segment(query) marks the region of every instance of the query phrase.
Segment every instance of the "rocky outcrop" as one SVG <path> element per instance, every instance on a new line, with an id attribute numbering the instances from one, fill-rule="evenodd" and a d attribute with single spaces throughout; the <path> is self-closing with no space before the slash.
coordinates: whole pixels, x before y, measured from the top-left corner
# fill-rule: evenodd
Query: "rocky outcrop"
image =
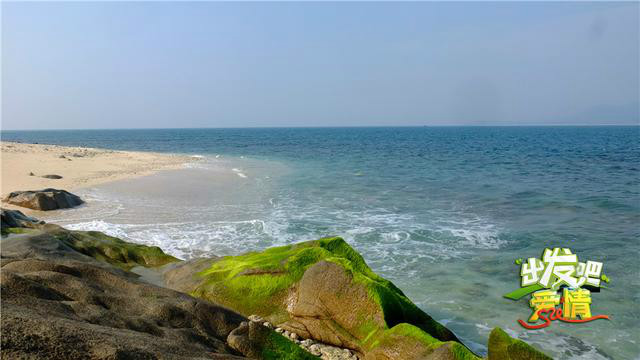
<path id="1" fill-rule="evenodd" d="M 109 264 L 124 270 L 129 270 L 137 266 L 148 267 L 156 267 L 180 261 L 178 259 L 165 253 L 158 247 L 142 245 L 126 242 L 118 238 L 109 236 L 103 233 L 95 231 L 69 231 L 51 224 L 47 230 L 48 235 L 52 236 L 58 240 L 63 244 L 78 252 Z"/>
<path id="2" fill-rule="evenodd" d="M 123 270 L 135 264 L 148 267 L 178 260 L 155 249 L 133 244 L 95 232 L 81 232 L 69 231 L 53 225 L 44 225 L 34 233 L 2 239 L 0 282 L 2 297 L 1 309 L 2 331 L 0 357 L 8 359 L 232 359 L 248 357 L 260 359 L 301 359 L 314 358 L 310 354 L 282 336 L 267 328 L 245 332 L 246 318 L 233 311 L 212 303 L 172 290 L 147 283 L 133 273 Z"/>
<path id="3" fill-rule="evenodd" d="M 362 358 L 409 358 L 417 350 L 406 347 L 407 353 L 393 341 L 383 341 L 397 334 L 409 335 L 395 328 L 411 326 L 412 331 L 420 335 L 416 344 L 423 346 L 419 353 L 426 355 L 432 353 L 444 358 L 476 357 L 467 348 L 461 345 L 453 333 L 430 317 L 409 300 L 395 285 L 374 273 L 359 254 L 340 238 L 329 238 L 278 248 L 272 248 L 260 253 L 250 253 L 239 256 L 180 264 L 165 274 L 167 285 L 228 307 L 246 315 L 257 314 L 284 329 L 297 334 L 304 338 L 352 350 Z M 185 268 L 195 267 L 191 281 L 172 282 L 174 272 L 188 273 Z"/>
<path id="4" fill-rule="evenodd" d="M 176 264 L 165 272 L 164 277 L 167 286 L 228 307 L 244 315 L 255 314 L 273 324 L 286 334 L 295 334 L 295 342 L 310 340 L 305 348 L 328 359 L 339 359 L 340 352 L 347 348 L 360 359 L 479 359 L 476 355 L 461 343 L 452 332 L 418 308 L 392 283 L 374 273 L 359 254 L 340 238 L 327 238 L 224 258 L 200 259 Z M 521 341 L 505 337 L 488 345 L 493 359 L 518 359 L 523 349 Z M 545 356 L 527 344 L 525 355 Z M 319 347 L 327 345 L 327 354 L 320 353 Z M 311 349 L 310 345 L 317 342 L 316 348 Z"/>
<path id="5" fill-rule="evenodd" d="M 70 208 L 84 204 L 83 200 L 77 196 L 64 190 L 48 188 L 43 190 L 31 191 L 18 191 L 10 193 L 3 201 L 4 201 L 10 204 L 36 210 L 46 211 L 60 209 Z"/>
<path id="6" fill-rule="evenodd" d="M 23 229 L 35 228 L 45 223 L 29 216 L 24 215 L 21 211 L 17 210 L 13 210 L 1 209 L 1 225 L 0 229 L 2 234 L 6 234 L 10 231 L 17 232 L 23 232 Z"/>
<path id="7" fill-rule="evenodd" d="M 52 224 L 43 224 L 18 212 L 3 211 L 3 227 L 10 235 L 17 229 L 29 229 L 21 235 L 2 238 L 0 271 L 2 332 L 0 357 L 15 359 L 45 358 L 54 359 L 84 358 L 89 359 L 231 359 L 248 357 L 259 359 L 318 359 L 330 360 L 375 359 L 479 359 L 447 329 L 418 308 L 395 285 L 372 272 L 361 256 L 340 238 L 330 238 L 231 257 L 202 259 L 185 262 L 166 254 L 159 248 L 129 243 L 99 232 L 70 231 Z M 490 336 L 488 359 L 550 359 L 534 348 L 496 328 Z M 156 286 L 144 274 L 164 275 L 164 282 L 175 290 Z"/>
<path id="8" fill-rule="evenodd" d="M 488 345 L 488 360 L 550 360 L 553 359 L 522 341 L 511 337 L 500 328 L 494 328 L 490 334 Z"/>
<path id="9" fill-rule="evenodd" d="M 285 330 L 279 327 L 275 327 L 269 322 L 258 315 L 253 314 L 248 317 L 250 321 L 276 331 L 277 333 L 282 334 L 285 338 L 289 339 L 297 344 L 302 348 L 314 355 L 319 357 L 323 360 L 358 360 L 357 355 L 353 353 L 350 349 L 342 348 L 321 343 L 314 340 L 301 338 L 298 334 Z"/>

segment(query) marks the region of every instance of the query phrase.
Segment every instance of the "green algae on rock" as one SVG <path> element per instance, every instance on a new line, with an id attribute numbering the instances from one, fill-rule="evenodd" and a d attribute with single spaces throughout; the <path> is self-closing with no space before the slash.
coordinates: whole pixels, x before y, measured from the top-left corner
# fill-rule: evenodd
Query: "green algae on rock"
<path id="1" fill-rule="evenodd" d="M 378 338 L 371 347 L 368 352 L 366 358 L 377 359 L 393 359 L 397 358 L 397 354 L 402 354 L 403 360 L 413 360 L 433 358 L 442 359 L 477 360 L 481 359 L 468 350 L 465 346 L 458 342 L 454 341 L 441 342 L 431 336 L 422 330 L 410 324 L 404 323 L 397 325 L 390 329 L 384 331 Z"/>
<path id="2" fill-rule="evenodd" d="M 193 295 L 224 305 L 245 315 L 258 314 L 286 329 L 307 338 L 311 338 L 328 344 L 352 349 L 365 356 L 369 353 L 374 354 L 394 353 L 398 349 L 395 343 L 387 341 L 395 336 L 407 337 L 401 330 L 412 329 L 418 344 L 424 347 L 425 353 L 444 346 L 440 351 L 449 353 L 452 359 L 476 358 L 474 354 L 461 344 L 452 332 L 434 320 L 415 305 L 391 282 L 374 273 L 368 266 L 360 254 L 339 237 L 334 237 L 268 249 L 262 252 L 253 252 L 238 256 L 231 256 L 213 260 L 210 265 L 195 275 L 199 280 L 189 292 Z"/>
<path id="3" fill-rule="evenodd" d="M 490 334 L 488 345 L 488 360 L 551 360 L 552 358 L 546 355 L 525 342 L 511 337 L 504 331 L 500 327 L 495 327 Z"/>
<path id="4" fill-rule="evenodd" d="M 57 229 L 49 230 L 50 234 L 60 240 L 68 246 L 81 253 L 125 270 L 129 270 L 134 267 L 138 266 L 151 267 L 157 267 L 181 260 L 165 253 L 158 247 L 142 245 L 126 242 L 118 238 L 107 235 L 101 232 L 93 231 L 72 231 L 57 227 Z"/>
<path id="5" fill-rule="evenodd" d="M 257 322 L 251 321 L 247 322 L 243 322 L 227 336 L 227 342 L 231 348 L 250 358 L 269 360 L 311 360 L 317 358 L 288 339 L 281 335 Z"/>
<path id="6" fill-rule="evenodd" d="M 89 257 L 107 264 L 105 269 L 115 267 L 126 271 L 114 272 L 118 277 L 139 266 L 152 268 L 168 265 L 162 269 L 166 285 L 228 307 L 245 315 L 256 313 L 303 337 L 355 351 L 361 358 L 373 360 L 392 359 L 455 359 L 464 360 L 480 359 L 467 348 L 445 327 L 439 324 L 416 306 L 391 282 L 374 273 L 359 254 L 340 238 L 328 238 L 255 252 L 233 257 L 200 259 L 184 262 L 164 253 L 160 248 L 129 243 L 99 232 L 70 231 L 55 225 L 29 222 L 30 229 L 20 227 L 4 229 L 14 233 L 23 233 L 23 236 L 10 239 L 5 244 L 17 258 L 42 253 L 37 257 L 51 261 L 71 260 L 98 264 Z M 261 359 L 308 359 L 315 358 L 285 337 L 258 323 L 252 321 L 242 323 L 228 334 L 225 341 L 229 347 L 245 356 Z M 536 349 L 496 328 L 489 339 L 489 359 L 551 359 Z M 157 294 L 146 295 L 146 289 L 140 296 L 153 302 Z M 21 262 L 13 261 L 8 267 L 19 269 Z"/>
<path id="7" fill-rule="evenodd" d="M 2 208 L 0 216 L 0 235 L 17 234 L 21 234 L 30 231 L 27 229 L 33 229 L 38 227 L 43 223 L 36 219 L 25 215 L 21 211 L 17 210 L 10 210 Z"/>

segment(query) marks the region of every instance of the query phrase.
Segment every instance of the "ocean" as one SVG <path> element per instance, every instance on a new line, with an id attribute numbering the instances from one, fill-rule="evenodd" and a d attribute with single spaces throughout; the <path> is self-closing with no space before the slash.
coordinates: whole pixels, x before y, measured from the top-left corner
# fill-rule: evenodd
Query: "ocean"
<path id="1" fill-rule="evenodd" d="M 167 171 L 143 178 L 124 180 L 78 191 L 91 205 L 60 212 L 47 219 L 73 229 L 98 230 L 136 242 L 159 246 L 174 255 L 185 259 L 209 255 L 228 255 L 327 236 L 340 235 L 362 254 L 373 270 L 394 282 L 420 307 L 454 331 L 472 350 L 485 355 L 488 334 L 495 325 L 561 359 L 640 359 L 640 127 L 615 127 L 406 127 L 107 130 L 1 131 L 2 140 L 184 154 L 199 159 L 182 170 Z M 519 258 L 539 257 L 546 247 L 569 247 L 581 259 L 604 262 L 603 271 L 612 281 L 592 297 L 592 313 L 609 315 L 611 319 L 578 324 L 555 321 L 543 330 L 525 330 L 516 321 L 530 316 L 527 299 L 512 301 L 502 296 L 519 287 L 519 266 L 513 262 Z"/>

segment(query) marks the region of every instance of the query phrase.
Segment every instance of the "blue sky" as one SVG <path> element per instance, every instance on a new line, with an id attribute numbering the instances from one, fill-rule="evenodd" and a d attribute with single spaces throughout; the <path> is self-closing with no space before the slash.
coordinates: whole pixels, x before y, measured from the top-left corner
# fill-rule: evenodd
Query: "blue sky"
<path id="1" fill-rule="evenodd" d="M 16 3 L 2 2 L 2 129 L 294 126 L 626 124 L 639 123 L 639 3 L 590 2 L 412 3 L 308 3 L 135 2 Z"/>

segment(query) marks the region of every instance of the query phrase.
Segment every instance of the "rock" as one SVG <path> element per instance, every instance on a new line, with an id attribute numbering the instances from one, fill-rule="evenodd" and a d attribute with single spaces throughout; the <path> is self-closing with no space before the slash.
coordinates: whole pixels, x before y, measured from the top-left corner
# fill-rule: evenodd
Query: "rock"
<path id="1" fill-rule="evenodd" d="M 441 342 L 436 340 L 431 336 L 420 329 L 410 324 L 404 323 L 396 325 L 392 328 L 383 332 L 375 345 L 374 343 L 363 358 L 367 360 L 372 359 L 396 359 L 400 353 L 402 358 L 404 360 L 439 359 L 480 359 L 473 354 L 462 344 L 456 341 L 449 341 Z"/>
<path id="2" fill-rule="evenodd" d="M 311 339 L 304 339 L 306 340 L 302 340 L 301 343 L 303 346 L 308 347 L 314 344 L 315 342 Z"/>
<path id="3" fill-rule="evenodd" d="M 268 328 L 273 329 L 273 325 L 272 324 L 268 322 L 264 322 L 263 325 L 264 326 Z"/>
<path id="4" fill-rule="evenodd" d="M 14 210 L 0 209 L 1 213 L 0 217 L 1 221 L 2 228 L 17 228 L 32 227 L 40 223 L 40 221 L 34 218 L 24 215 L 20 210 Z"/>
<path id="5" fill-rule="evenodd" d="M 330 346 L 320 346 L 321 358 L 324 360 L 336 360 L 351 359 L 351 353 L 346 353 L 341 349 L 336 347 Z"/>
<path id="6" fill-rule="evenodd" d="M 84 254 L 98 260 L 124 270 L 129 270 L 136 266 L 151 267 L 156 267 L 179 261 L 179 259 L 164 253 L 159 247 L 142 245 L 126 242 L 118 238 L 110 236 L 100 232 L 94 231 L 70 231 L 52 224 L 48 231 L 48 233 L 54 236 L 65 245 L 80 253 Z"/>
<path id="7" fill-rule="evenodd" d="M 19 206 L 36 210 L 41 210 L 45 211 L 75 207 L 85 203 L 79 197 L 64 190 L 48 188 L 43 190 L 31 191 L 18 191 L 10 193 L 4 200 L 7 203 Z"/>
<path id="8" fill-rule="evenodd" d="M 297 340 L 298 339 L 298 335 L 295 333 L 290 333 L 289 338 L 293 340 Z"/>
<path id="9" fill-rule="evenodd" d="M 425 359 L 479 359 L 446 328 L 416 306 L 392 283 L 374 273 L 359 254 L 340 238 L 326 238 L 237 256 L 201 260 L 180 264 L 165 273 L 165 284 L 171 288 L 178 288 L 193 295 L 228 307 L 242 314 L 256 314 L 270 322 L 278 325 L 275 332 L 289 338 L 294 334 L 313 341 L 301 340 L 300 346 L 308 349 L 311 353 L 324 359 L 412 360 Z M 516 359 L 522 347 L 515 341 L 503 339 L 492 346 L 490 341 L 489 350 L 497 354 L 492 359 Z M 187 281 L 181 280 L 191 273 Z M 182 274 L 176 278 L 174 272 Z"/>
<path id="10" fill-rule="evenodd" d="M 32 171 L 31 173 L 30 171 L 29 176 L 35 176 L 35 175 Z"/>
<path id="11" fill-rule="evenodd" d="M 75 251 L 47 231 L 24 238 L 9 238 L 2 241 L 2 270 L 0 274 L 0 284 L 2 291 L 2 342 L 0 357 L 4 359 L 173 359 L 239 359 L 225 343 L 227 335 L 245 318 L 230 310 L 172 290 L 151 285 L 137 280 L 134 274 L 120 270 Z"/>
<path id="12" fill-rule="evenodd" d="M 66 159 L 66 156 L 64 155 L 60 155 L 59 158 L 64 159 Z"/>
<path id="13" fill-rule="evenodd" d="M 525 360 L 529 359 L 534 360 L 551 360 L 552 358 L 546 355 L 522 341 L 511 337 L 500 328 L 495 327 L 490 334 L 488 345 L 488 360 Z"/>
<path id="14" fill-rule="evenodd" d="M 254 321 L 242 322 L 239 327 L 235 329 L 228 335 L 227 340 L 228 345 L 233 349 L 250 358 L 265 359 L 314 359 L 309 353 L 293 344 L 282 336 Z"/>
<path id="15" fill-rule="evenodd" d="M 25 229 L 33 229 L 45 223 L 34 218 L 26 216 L 22 212 L 17 210 L 13 210 L 1 209 L 1 234 L 16 233 L 21 233 L 25 231 Z"/>
<path id="16" fill-rule="evenodd" d="M 378 354 L 397 354 L 395 358 L 411 358 L 411 352 L 421 351 L 397 346 L 392 342 L 379 343 L 381 339 L 400 334 L 392 331 L 394 327 L 404 323 L 426 338 L 431 339 L 429 343 L 409 341 L 424 348 L 424 354 L 449 342 L 455 342 L 455 348 L 443 348 L 458 351 L 457 355 L 452 353 L 451 358 L 466 356 L 474 358 L 474 354 L 458 341 L 454 334 L 417 307 L 392 283 L 374 273 L 367 265 L 362 257 L 341 238 L 324 239 L 214 260 L 208 268 L 194 276 L 201 281 L 186 292 L 226 306 L 243 314 L 258 314 L 284 329 L 283 334 L 288 337 L 292 333 L 341 348 L 348 348 L 363 356 L 375 349 Z M 175 286 L 168 281 L 169 288 Z"/>
<path id="17" fill-rule="evenodd" d="M 248 316 L 248 319 L 251 321 L 257 322 L 261 323 L 265 321 L 261 316 L 257 315 L 253 314 L 255 315 L 252 315 Z"/>
<path id="18" fill-rule="evenodd" d="M 321 356 L 322 354 L 321 350 L 320 352 L 320 347 L 318 344 L 314 344 L 309 347 L 309 352 L 314 355 L 317 356 Z"/>
<path id="19" fill-rule="evenodd" d="M 1 312 L 2 330 L 0 357 L 10 359 L 218 359 L 241 359 L 240 354 L 260 359 L 313 359 L 310 354 L 275 332 L 225 308 L 188 295 L 141 281 L 136 274 L 124 270 L 105 257 L 109 251 L 95 241 L 126 249 L 127 258 L 139 260 L 142 266 L 161 263 L 150 259 L 156 252 L 146 253 L 149 247 L 133 244 L 95 232 L 80 232 L 70 231 L 48 223 L 41 227 L 36 234 L 4 239 L 0 251 L 1 264 L 0 283 L 2 294 Z"/>
<path id="20" fill-rule="evenodd" d="M 47 175 L 43 175 L 42 178 L 53 179 L 62 179 L 63 177 L 59 175 L 51 174 Z"/>

